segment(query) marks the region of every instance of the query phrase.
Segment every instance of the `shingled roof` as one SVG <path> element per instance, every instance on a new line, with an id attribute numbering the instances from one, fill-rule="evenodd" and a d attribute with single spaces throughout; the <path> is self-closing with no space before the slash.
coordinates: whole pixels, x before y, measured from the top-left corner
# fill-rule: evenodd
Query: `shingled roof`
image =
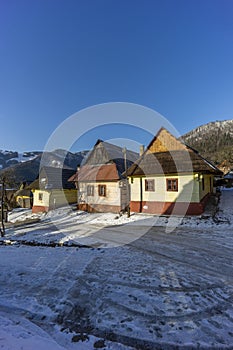
<path id="1" fill-rule="evenodd" d="M 125 171 L 125 162 L 124 155 L 122 147 L 117 146 L 107 142 L 98 139 L 92 151 L 90 151 L 83 164 L 76 174 L 69 179 L 69 181 L 109 181 L 113 181 L 118 180 L 122 178 Z M 126 149 L 126 167 L 128 168 L 138 159 L 139 155 L 138 153 Z"/>
<path id="2" fill-rule="evenodd" d="M 222 172 L 213 165 L 206 160 L 197 153 L 191 150 L 187 151 L 177 151 L 165 152 L 147 153 L 145 154 L 127 170 L 127 176 L 148 175 L 155 175 L 183 173 L 197 172 L 205 173 L 209 173 L 217 175 L 222 175 Z"/>
<path id="3" fill-rule="evenodd" d="M 116 181 L 120 179 L 119 174 L 117 170 L 116 164 L 105 164 L 103 165 L 85 165 L 81 167 L 79 171 L 68 180 L 70 181 Z"/>
<path id="4" fill-rule="evenodd" d="M 155 175 L 185 173 L 195 172 L 200 173 L 208 173 L 216 175 L 222 175 L 222 172 L 216 167 L 204 158 L 195 150 L 174 137 L 169 131 L 162 127 L 157 134 L 152 140 L 143 154 L 126 172 L 127 176 Z"/>
<path id="5" fill-rule="evenodd" d="M 48 189 L 46 190 L 53 189 L 73 189 L 75 188 L 74 184 L 68 181 L 69 178 L 74 174 L 74 170 L 70 169 L 59 168 L 51 167 L 43 167 L 40 172 L 39 178 L 37 179 L 31 184 L 26 188 L 31 189 Z"/>

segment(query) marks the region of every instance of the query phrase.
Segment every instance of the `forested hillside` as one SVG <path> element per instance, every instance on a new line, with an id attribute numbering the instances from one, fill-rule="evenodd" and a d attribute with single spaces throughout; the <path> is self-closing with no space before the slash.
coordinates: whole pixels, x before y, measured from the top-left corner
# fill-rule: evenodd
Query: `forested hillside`
<path id="1" fill-rule="evenodd" d="M 225 121 L 218 121 L 209 123 L 205 125 L 199 127 L 182 136 L 183 141 L 190 146 L 194 148 L 204 157 L 212 162 L 217 165 L 221 165 L 223 163 L 229 168 L 233 168 L 233 120 L 227 120 Z"/>

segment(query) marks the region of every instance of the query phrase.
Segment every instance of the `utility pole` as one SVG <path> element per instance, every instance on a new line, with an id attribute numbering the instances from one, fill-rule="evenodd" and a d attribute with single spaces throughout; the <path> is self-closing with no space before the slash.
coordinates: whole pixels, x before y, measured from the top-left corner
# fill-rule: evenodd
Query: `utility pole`
<path id="1" fill-rule="evenodd" d="M 5 182 L 4 178 L 2 178 L 1 189 L 2 189 L 1 194 L 1 230 L 0 228 L 1 233 L 1 237 L 4 237 L 5 233 L 4 216 L 4 200 L 5 186 Z"/>

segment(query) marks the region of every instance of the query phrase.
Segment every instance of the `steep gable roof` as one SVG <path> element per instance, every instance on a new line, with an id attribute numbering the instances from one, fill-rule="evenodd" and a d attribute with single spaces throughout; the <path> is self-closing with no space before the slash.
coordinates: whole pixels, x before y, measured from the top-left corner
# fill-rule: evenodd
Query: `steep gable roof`
<path id="1" fill-rule="evenodd" d="M 29 186 L 26 188 L 35 189 L 47 189 L 45 190 L 54 189 L 73 189 L 75 188 L 74 184 L 68 181 L 69 178 L 74 174 L 74 170 L 70 169 L 59 168 L 51 167 L 42 167 L 40 171 L 39 178 L 36 180 Z"/>
<path id="2" fill-rule="evenodd" d="M 217 175 L 222 175 L 222 172 L 215 166 L 198 154 L 199 153 L 170 134 L 171 133 L 162 127 L 157 134 L 152 140 L 143 154 L 127 171 L 127 176 L 155 175 L 195 172 L 209 173 Z"/>
<path id="3" fill-rule="evenodd" d="M 174 136 L 166 129 L 165 128 L 161 128 L 152 140 L 148 146 L 146 150 L 146 152 L 154 153 L 159 152 L 175 151 L 186 150 L 186 145 L 179 140 Z"/>
<path id="4" fill-rule="evenodd" d="M 143 156 L 129 168 L 127 172 L 127 176 L 152 175 L 160 175 L 164 174 L 166 175 L 171 174 L 196 172 L 209 173 L 217 175 L 221 175 L 223 173 L 214 166 L 208 162 L 198 154 L 192 151 L 188 151 L 188 155 L 185 151 L 173 151 L 169 152 L 148 153 Z"/>
<path id="5" fill-rule="evenodd" d="M 125 170 L 125 164 L 124 155 L 122 147 L 117 146 L 113 144 L 100 140 L 98 140 L 95 145 L 92 151 L 90 151 L 87 157 L 84 161 L 81 167 L 89 165 L 90 166 L 100 166 L 106 164 L 115 164 L 118 172 L 119 178 L 121 178 L 122 174 Z M 131 151 L 127 149 L 126 152 L 126 167 L 128 168 L 138 159 L 139 155 L 138 153 Z"/>

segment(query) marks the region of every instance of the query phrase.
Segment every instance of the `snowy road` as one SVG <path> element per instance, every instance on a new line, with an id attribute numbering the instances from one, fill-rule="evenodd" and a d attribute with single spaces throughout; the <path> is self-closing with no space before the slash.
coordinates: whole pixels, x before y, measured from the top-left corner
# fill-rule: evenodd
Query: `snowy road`
<path id="1" fill-rule="evenodd" d="M 70 291 L 69 298 L 75 306 L 78 299 L 75 293 L 81 283 L 85 307 L 84 328 L 90 326 L 98 329 L 97 334 L 104 334 L 110 332 L 114 339 L 122 339 L 129 344 L 137 344 L 139 348 L 143 348 L 147 345 L 149 349 L 157 348 L 160 344 L 164 350 L 168 344 L 200 346 L 218 349 L 225 346 L 233 347 L 233 310 L 232 306 L 233 296 L 233 277 L 232 273 L 233 261 L 232 250 L 218 242 L 215 237 L 211 241 L 209 232 L 198 235 L 198 231 L 192 234 L 185 229 L 179 230 L 171 235 L 164 234 L 162 227 L 151 230 L 146 236 L 127 247 L 106 250 L 94 259 Z M 76 316 L 72 317 L 72 312 L 64 317 L 70 326 L 69 320 L 73 323 Z M 231 231 L 228 238 L 232 241 Z"/>
<path id="2" fill-rule="evenodd" d="M 148 234 L 126 246 L 108 249 L 24 247 L 5 246 L 0 248 L 1 260 L 0 264 L 1 272 L 0 291 L 2 300 L 0 310 L 23 315 L 46 329 L 48 324 L 59 321 L 63 327 L 68 328 L 76 332 L 86 332 L 142 348 L 146 346 L 151 349 L 159 345 L 164 349 L 170 345 L 200 346 L 219 349 L 221 347 L 232 348 L 233 340 L 233 269 L 233 256 L 232 252 L 233 242 L 232 231 L 218 232 L 190 232 L 185 228 L 180 228 L 171 234 L 164 233 L 164 228 L 151 228 Z M 113 228 L 114 232 L 122 228 Z"/>
<path id="3" fill-rule="evenodd" d="M 41 333 L 35 333 L 44 339 L 44 333 L 51 343 L 51 350 L 56 343 L 63 349 L 93 349 L 93 342 L 71 342 L 71 334 L 90 334 L 114 341 L 105 344 L 107 349 L 123 349 L 120 343 L 140 349 L 233 349 L 233 232 L 231 224 L 215 225 L 207 223 L 205 228 L 200 224 L 190 226 L 180 225 L 172 233 L 167 233 L 165 227 L 160 226 L 154 227 L 143 226 L 143 222 L 111 227 L 103 227 L 88 222 L 78 226 L 79 234 L 75 236 L 75 240 L 84 238 L 101 245 L 109 236 L 109 241 L 118 243 L 126 236 L 129 244 L 112 248 L 32 247 L 21 245 L 0 246 L 0 293 L 1 297 L 0 314 L 14 318 L 23 317 L 25 321 L 19 324 L 27 327 L 26 321 L 41 329 Z M 65 239 L 61 232 L 55 233 L 54 225 L 43 221 L 39 226 L 28 228 L 23 232 L 22 227 L 7 236 L 16 239 L 34 239 L 39 231 L 46 241 L 46 231 L 49 238 Z M 6 332 L 0 331 L 0 348 L 6 341 Z M 225 210 L 224 213 L 230 221 L 232 212 Z M 223 202 L 229 203 L 231 198 L 228 193 Z M 72 221 L 67 231 L 73 231 Z M 142 236 L 139 233 L 145 230 L 149 232 Z M 3 330 L 8 328 L 3 321 Z M 32 334 L 37 329 L 32 328 Z"/>

